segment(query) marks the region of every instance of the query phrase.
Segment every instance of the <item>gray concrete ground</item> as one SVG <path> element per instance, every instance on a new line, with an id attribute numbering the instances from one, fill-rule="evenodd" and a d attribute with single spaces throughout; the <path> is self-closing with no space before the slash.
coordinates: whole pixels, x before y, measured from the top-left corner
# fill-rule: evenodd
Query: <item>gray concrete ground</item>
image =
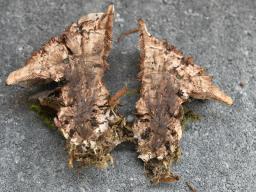
<path id="1" fill-rule="evenodd" d="M 200 191 L 256 191 L 256 88 L 255 84 L 256 62 L 256 0 L 181 0 L 177 1 L 159 0 L 128 0 L 124 1 L 78 0 L 73 1 L 67 0 L 58 1 L 42 0 L 0 0 L 0 133 L 0 191 L 48 191 L 108 191 L 190 191 L 184 182 L 189 181 Z M 110 2 L 114 2 L 117 12 L 114 33 L 115 40 L 121 33 L 135 27 L 137 18 L 144 18 L 153 35 L 166 39 L 188 54 L 193 55 L 197 63 L 205 67 L 215 78 L 215 82 L 235 99 L 235 104 L 231 107 L 225 106 L 219 103 L 195 101 L 188 106 L 194 111 L 202 115 L 202 120 L 189 126 L 184 134 L 181 145 L 183 152 L 182 158 L 174 167 L 174 171 L 182 176 L 181 182 L 173 184 L 162 184 L 158 186 L 151 186 L 147 179 L 143 176 L 143 165 L 136 157 L 134 146 L 120 146 L 114 151 L 115 167 L 110 167 L 105 170 L 98 170 L 94 168 L 83 168 L 78 174 L 76 169 L 71 170 L 66 167 L 67 153 L 63 150 L 64 140 L 56 131 L 48 129 L 38 118 L 35 114 L 28 109 L 26 100 L 31 90 L 18 87 L 7 87 L 3 84 L 8 73 L 20 67 L 33 51 L 38 49 L 49 38 L 60 33 L 68 24 L 85 14 L 104 10 Z M 105 77 L 108 86 L 113 93 L 127 83 L 130 88 L 136 88 L 138 84 L 136 78 L 139 55 L 137 47 L 137 35 L 132 35 L 119 44 L 115 43 L 109 59 L 110 68 Z M 122 111 L 127 115 L 133 113 L 136 95 L 124 98 Z"/>

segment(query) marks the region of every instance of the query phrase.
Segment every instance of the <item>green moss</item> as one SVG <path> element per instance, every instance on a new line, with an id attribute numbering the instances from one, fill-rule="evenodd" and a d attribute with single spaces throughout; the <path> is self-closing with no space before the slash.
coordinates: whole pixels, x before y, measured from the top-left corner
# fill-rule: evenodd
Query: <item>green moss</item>
<path id="1" fill-rule="evenodd" d="M 34 103 L 30 105 L 30 109 L 35 112 L 44 123 L 46 125 L 50 128 L 55 128 L 54 122 L 53 120 L 55 116 L 55 113 L 50 109 L 46 107 L 44 107 L 38 104 L 37 104 Z"/>
<path id="2" fill-rule="evenodd" d="M 197 114 L 192 111 L 185 108 L 183 111 L 183 118 L 181 124 L 183 129 L 187 129 L 186 128 L 189 124 L 200 120 L 201 119 L 200 115 Z"/>
<path id="3" fill-rule="evenodd" d="M 138 89 L 132 88 L 134 89 L 130 88 L 129 88 L 126 94 L 124 95 L 129 97 L 132 96 L 139 94 L 140 90 Z"/>

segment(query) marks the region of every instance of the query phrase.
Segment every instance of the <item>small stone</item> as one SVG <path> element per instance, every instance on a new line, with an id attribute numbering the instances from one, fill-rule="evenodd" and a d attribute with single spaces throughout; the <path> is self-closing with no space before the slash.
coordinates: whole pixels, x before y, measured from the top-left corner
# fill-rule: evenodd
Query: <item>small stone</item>
<path id="1" fill-rule="evenodd" d="M 134 122 L 134 116 L 132 115 L 128 115 L 127 118 L 127 122 L 130 123 Z"/>
<path id="2" fill-rule="evenodd" d="M 21 46 L 17 48 L 20 53 L 23 49 L 23 47 Z"/>
<path id="3" fill-rule="evenodd" d="M 245 84 L 245 83 L 241 81 L 239 84 L 240 87 L 243 88 Z"/>

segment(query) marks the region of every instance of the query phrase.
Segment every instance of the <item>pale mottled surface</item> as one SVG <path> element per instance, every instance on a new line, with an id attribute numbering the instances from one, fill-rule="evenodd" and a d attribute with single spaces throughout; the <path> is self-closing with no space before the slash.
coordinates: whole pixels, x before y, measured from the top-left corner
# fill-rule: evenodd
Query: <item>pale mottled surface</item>
<path id="1" fill-rule="evenodd" d="M 33 51 L 37 49 L 51 37 L 59 33 L 73 21 L 77 20 L 81 15 L 104 10 L 111 1 L 96 1 L 77 0 L 73 1 L 19 0 L 6 1 L 0 0 L 0 68 L 0 129 L 0 191 L 148 191 L 189 191 L 184 182 L 190 180 L 199 191 L 256 191 L 256 129 L 256 77 L 256 57 L 255 53 L 256 41 L 256 2 L 252 0 L 239 1 L 223 0 L 200 1 L 196 0 L 167 1 L 155 0 L 139 1 L 135 0 L 119 1 L 114 1 L 117 13 L 114 34 L 116 38 L 122 32 L 135 27 L 137 18 L 144 18 L 152 34 L 158 37 L 164 38 L 173 43 L 187 54 L 193 55 L 197 63 L 207 68 L 209 73 L 215 76 L 215 82 L 235 99 L 235 103 L 231 108 L 215 102 L 194 102 L 189 106 L 195 112 L 203 115 L 202 120 L 189 126 L 182 140 L 183 155 L 180 162 L 173 169 L 182 176 L 182 180 L 175 184 L 163 184 L 159 186 L 151 186 L 148 181 L 143 175 L 143 165 L 136 157 L 133 146 L 120 146 L 114 153 L 116 161 L 115 166 L 102 171 L 93 168 L 82 169 L 78 175 L 76 170 L 69 170 L 66 165 L 67 154 L 63 149 L 64 141 L 60 135 L 54 131 L 49 129 L 38 119 L 34 113 L 28 110 L 26 99 L 29 94 L 27 89 L 15 87 L 5 87 L 4 82 L 8 73 L 20 67 Z M 136 80 L 137 66 L 139 58 L 137 47 L 137 35 L 132 35 L 119 44 L 115 43 L 109 59 L 110 69 L 106 75 L 107 86 L 114 92 L 127 83 L 129 87 L 134 88 L 139 85 Z M 135 96 L 131 96 L 124 99 L 123 111 L 130 115 L 134 110 Z"/>

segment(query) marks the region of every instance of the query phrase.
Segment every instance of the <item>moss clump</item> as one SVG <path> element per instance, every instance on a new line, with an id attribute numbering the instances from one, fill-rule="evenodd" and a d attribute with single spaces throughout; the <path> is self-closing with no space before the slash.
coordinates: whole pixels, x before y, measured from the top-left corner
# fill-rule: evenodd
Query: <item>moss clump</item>
<path id="1" fill-rule="evenodd" d="M 46 125 L 50 128 L 56 128 L 56 126 L 54 124 L 54 120 L 53 120 L 55 116 L 55 112 L 53 110 L 46 107 L 42 106 L 39 104 L 34 103 L 30 105 L 30 109 L 36 113 L 44 123 Z"/>
<path id="2" fill-rule="evenodd" d="M 182 128 L 185 129 L 189 124 L 200 120 L 201 119 L 200 115 L 197 114 L 192 111 L 185 108 L 183 110 L 183 118 L 181 122 Z"/>

